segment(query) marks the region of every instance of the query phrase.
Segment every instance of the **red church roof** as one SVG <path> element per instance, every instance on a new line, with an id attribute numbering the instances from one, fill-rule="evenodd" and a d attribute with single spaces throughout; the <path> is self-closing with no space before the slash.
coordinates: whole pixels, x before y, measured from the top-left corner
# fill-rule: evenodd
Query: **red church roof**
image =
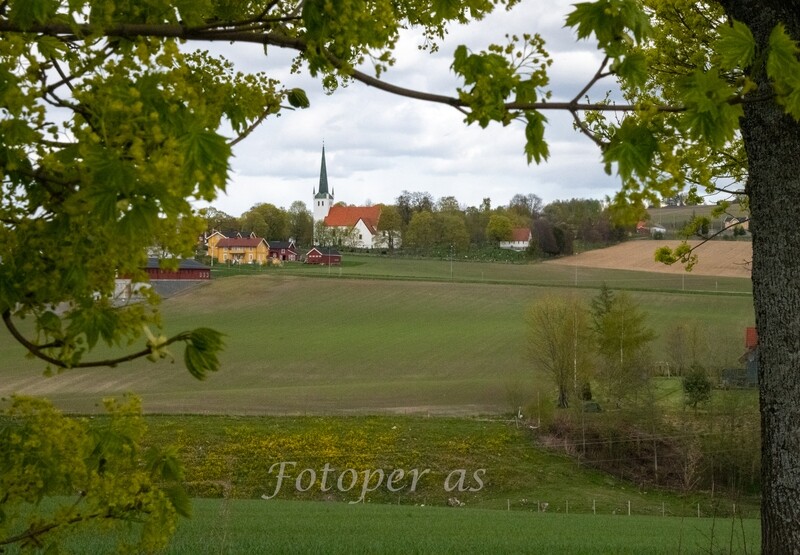
<path id="1" fill-rule="evenodd" d="M 361 219 L 372 230 L 376 229 L 381 212 L 380 206 L 360 207 L 333 205 L 324 221 L 327 226 L 332 227 L 352 227 Z"/>

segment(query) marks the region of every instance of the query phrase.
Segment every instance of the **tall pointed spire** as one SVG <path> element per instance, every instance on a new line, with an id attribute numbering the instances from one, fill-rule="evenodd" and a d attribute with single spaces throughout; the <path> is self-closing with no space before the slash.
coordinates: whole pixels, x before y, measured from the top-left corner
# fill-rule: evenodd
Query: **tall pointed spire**
<path id="1" fill-rule="evenodd" d="M 319 187 L 318 191 L 315 196 L 315 198 L 332 198 L 332 196 L 329 192 L 327 174 L 325 152 L 325 148 L 323 143 L 322 151 L 321 168 L 320 172 Z"/>
<path id="2" fill-rule="evenodd" d="M 332 190 L 329 193 L 325 153 L 325 146 L 323 141 L 320 175 L 318 191 L 313 196 L 313 215 L 314 223 L 324 221 L 332 207 L 334 198 Z"/>

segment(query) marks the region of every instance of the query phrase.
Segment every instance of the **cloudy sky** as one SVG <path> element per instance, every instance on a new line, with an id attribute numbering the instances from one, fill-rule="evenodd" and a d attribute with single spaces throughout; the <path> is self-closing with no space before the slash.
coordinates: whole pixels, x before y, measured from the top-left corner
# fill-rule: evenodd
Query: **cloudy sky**
<path id="1" fill-rule="evenodd" d="M 548 139 L 552 157 L 543 165 L 528 165 L 523 151 L 524 133 L 522 123 L 481 129 L 476 125 L 466 127 L 461 113 L 452 108 L 394 96 L 356 82 L 327 96 L 319 83 L 303 75 L 291 75 L 287 69 L 291 55 L 275 49 L 265 56 L 262 48 L 245 45 L 218 48 L 243 71 L 265 71 L 288 87 L 302 87 L 309 96 L 311 108 L 300 111 L 285 111 L 281 117 L 270 119 L 235 148 L 230 185 L 212 205 L 236 217 L 256 203 L 264 202 L 287 208 L 294 200 L 301 200 L 311 207 L 312 189 L 318 186 L 321 150 L 325 144 L 329 183 L 335 192 L 335 200 L 351 204 L 392 203 L 403 190 L 429 192 L 435 199 L 452 194 L 465 206 L 477 206 L 487 196 L 494 206 L 507 204 L 514 194 L 538 194 L 545 202 L 573 197 L 602 198 L 615 192 L 617 180 L 604 174 L 597 146 L 573 130 L 571 118 L 566 114 L 549 113 Z M 420 37 L 412 32 L 403 37 L 396 53 L 397 62 L 382 79 L 403 87 L 454 96 L 458 82 L 450 69 L 453 51 L 460 43 L 477 52 L 491 43 L 505 43 L 504 34 L 541 33 L 554 62 L 550 72 L 554 100 L 571 100 L 595 72 L 602 58 L 591 43 L 575 41 L 573 30 L 562 27 L 571 2 L 559 0 L 530 0 L 508 12 L 503 11 L 471 26 L 452 28 L 437 55 L 419 51 Z M 600 99 L 613 83 L 604 83 L 592 90 L 592 99 Z"/>

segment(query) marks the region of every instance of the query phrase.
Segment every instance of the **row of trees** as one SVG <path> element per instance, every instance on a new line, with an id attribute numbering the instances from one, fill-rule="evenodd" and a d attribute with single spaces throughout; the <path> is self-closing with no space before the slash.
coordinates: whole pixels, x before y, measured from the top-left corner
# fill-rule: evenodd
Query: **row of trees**
<path id="1" fill-rule="evenodd" d="M 514 228 L 531 228 L 533 239 L 530 254 L 547 256 L 572 253 L 574 240 L 592 244 L 605 244 L 619 241 L 624 237 L 625 229 L 614 224 L 610 212 L 598 199 L 574 199 L 546 204 L 535 194 L 516 194 L 507 205 L 492 208 L 490 198 L 485 198 L 479 207 L 461 205 L 455 197 L 447 196 L 435 201 L 430 193 L 402 191 L 394 205 L 383 205 L 378 229 L 385 234 L 383 247 L 392 250 L 401 243 L 406 250 L 417 252 L 430 252 L 438 248 L 458 252 L 467 250 L 471 246 L 490 246 L 511 239 Z M 237 218 L 212 207 L 205 209 L 207 229 L 229 229 L 244 230 L 269 239 L 284 240 L 292 238 L 300 244 L 309 245 L 314 241 L 321 244 L 338 244 L 342 246 L 354 246 L 358 242 L 339 230 L 336 235 L 319 224 L 315 229 L 312 214 L 302 201 L 294 201 L 288 210 L 266 203 L 256 204 Z"/>
<path id="2" fill-rule="evenodd" d="M 313 237 L 313 216 L 302 201 L 294 201 L 288 209 L 280 208 L 268 203 L 258 203 L 238 217 L 233 216 L 217 209 L 212 206 L 203 210 L 203 216 L 206 222 L 206 230 L 232 230 L 254 232 L 257 236 L 277 240 L 285 240 L 292 238 L 300 244 L 311 245 Z"/>
<path id="3" fill-rule="evenodd" d="M 436 201 L 428 193 L 404 191 L 397 199 L 395 207 L 400 217 L 391 219 L 395 231 L 402 235 L 404 247 L 416 250 L 427 250 L 441 246 L 462 250 L 471 245 L 494 245 L 510 239 L 515 228 L 531 228 L 533 239 L 530 254 L 547 256 L 572 253 L 574 240 L 592 244 L 607 244 L 617 242 L 625 236 L 625 227 L 615 224 L 610 211 L 601 201 L 593 199 L 581 199 L 561 200 L 545 205 L 540 197 L 534 194 L 516 194 L 507 205 L 493 208 L 488 197 L 478 206 L 463 207 L 453 196 L 443 197 Z"/>

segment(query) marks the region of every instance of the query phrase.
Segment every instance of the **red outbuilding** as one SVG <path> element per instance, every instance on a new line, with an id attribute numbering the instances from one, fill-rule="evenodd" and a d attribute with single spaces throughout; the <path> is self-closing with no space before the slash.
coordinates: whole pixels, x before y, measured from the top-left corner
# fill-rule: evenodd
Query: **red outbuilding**
<path id="1" fill-rule="evenodd" d="M 211 276 L 209 267 L 195 260 L 189 259 L 180 260 L 176 270 L 160 268 L 159 259 L 155 258 L 149 258 L 145 270 L 149 277 L 151 282 L 155 280 L 208 280 Z"/>
<path id="2" fill-rule="evenodd" d="M 336 265 L 341 265 L 341 254 L 335 248 L 329 247 L 314 247 L 305 255 L 305 262 L 309 264 Z"/>
<path id="3" fill-rule="evenodd" d="M 296 244 L 292 241 L 268 241 L 269 257 L 273 259 L 277 259 L 283 261 L 293 261 L 298 260 Z"/>

